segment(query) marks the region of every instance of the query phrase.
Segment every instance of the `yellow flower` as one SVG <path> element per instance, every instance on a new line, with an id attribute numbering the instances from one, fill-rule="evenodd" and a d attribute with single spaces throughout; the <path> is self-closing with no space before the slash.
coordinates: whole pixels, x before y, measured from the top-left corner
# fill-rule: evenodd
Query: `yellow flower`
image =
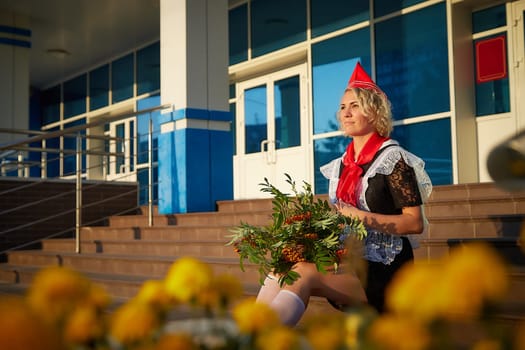
<path id="1" fill-rule="evenodd" d="M 360 343 L 359 335 L 360 331 L 363 326 L 364 322 L 362 315 L 357 313 L 350 313 L 346 318 L 345 322 L 346 346 L 350 349 L 357 349 Z"/>
<path id="2" fill-rule="evenodd" d="M 32 284 L 29 289 L 27 297 L 30 305 L 40 314 L 46 317 L 48 321 L 57 324 L 63 321 L 66 316 L 80 300 L 85 300 L 86 296 L 90 289 L 90 281 L 79 273 L 68 268 L 55 266 L 51 266 L 39 271 L 35 277 Z"/>
<path id="3" fill-rule="evenodd" d="M 428 321 L 439 318 L 450 319 L 472 319 L 478 316 L 486 303 L 496 301 L 504 297 L 509 285 L 507 268 L 504 262 L 491 248 L 483 244 L 467 244 L 452 251 L 450 255 L 446 257 L 438 263 L 418 263 L 404 266 L 395 276 L 387 292 L 386 303 L 390 310 Z"/>
<path id="4" fill-rule="evenodd" d="M 300 341 L 299 334 L 290 328 L 283 326 L 279 326 L 261 334 L 256 340 L 256 348 L 259 350 L 300 350 Z"/>
<path id="5" fill-rule="evenodd" d="M 103 287 L 97 284 L 92 283 L 86 297 L 86 303 L 91 306 L 99 310 L 104 310 L 110 305 L 111 301 L 111 297 Z"/>
<path id="6" fill-rule="evenodd" d="M 155 280 L 149 280 L 144 282 L 141 287 L 135 298 L 138 302 L 142 302 L 158 309 L 159 310 L 166 310 L 172 305 L 170 297 L 166 289 L 166 285 L 163 281 Z"/>
<path id="7" fill-rule="evenodd" d="M 183 257 L 173 263 L 169 270 L 165 279 L 166 289 L 169 295 L 181 302 L 194 302 L 200 293 L 207 290 L 210 286 L 213 274 L 211 267 L 207 264 L 200 261 L 195 258 L 189 257 Z"/>
<path id="8" fill-rule="evenodd" d="M 147 304 L 132 300 L 118 308 L 111 319 L 110 331 L 110 335 L 123 345 L 129 345 L 149 340 L 160 327 L 160 320 L 157 313 Z"/>
<path id="9" fill-rule="evenodd" d="M 56 330 L 51 328 L 43 319 L 28 306 L 22 298 L 10 296 L 3 296 L 0 300 L 0 349 L 19 350 L 39 349 L 40 350 L 59 350 L 64 348 L 60 340 L 60 336 Z"/>
<path id="10" fill-rule="evenodd" d="M 380 349 L 395 350 L 414 350 L 425 349 L 430 343 L 431 337 L 427 329 L 420 323 L 412 319 L 395 315 L 383 315 L 374 321 L 367 332 L 367 336 L 374 344 L 378 345 Z"/>
<path id="11" fill-rule="evenodd" d="M 441 279 L 441 273 L 440 266 L 434 263 L 426 262 L 412 264 L 406 264 L 397 272 L 387 290 L 385 301 L 387 308 L 395 313 L 417 318 L 421 320 L 432 320 L 440 314 L 442 308 L 440 304 L 441 292 L 436 292 L 436 288 Z"/>
<path id="12" fill-rule="evenodd" d="M 277 313 L 266 304 L 262 303 L 256 303 L 254 298 L 250 297 L 242 301 L 233 308 L 233 317 L 238 327 L 240 333 L 251 334 L 257 333 L 274 327 L 280 323 Z"/>
<path id="13" fill-rule="evenodd" d="M 454 249 L 446 261 L 443 271 L 443 277 L 440 290 L 436 291 L 442 296 L 443 317 L 450 319 L 472 319 L 477 317 L 487 302 L 495 302 L 504 297 L 508 289 L 509 281 L 507 267 L 503 261 L 492 248 L 485 244 L 473 243 Z"/>
<path id="14" fill-rule="evenodd" d="M 345 326 L 345 318 L 343 314 L 320 314 L 305 321 L 305 335 L 313 350 L 332 350 L 339 349 L 344 346 L 346 341 Z"/>
<path id="15" fill-rule="evenodd" d="M 86 345 L 92 342 L 103 338 L 106 331 L 102 315 L 92 306 L 83 305 L 76 308 L 67 320 L 65 325 L 64 336 L 67 343 L 71 344 Z"/>
<path id="16" fill-rule="evenodd" d="M 199 348 L 195 342 L 193 341 L 191 336 L 187 334 L 163 334 L 160 338 L 156 345 L 154 349 L 157 350 L 198 350 Z"/>
<path id="17" fill-rule="evenodd" d="M 210 308 L 217 308 L 226 309 L 229 304 L 234 300 L 237 299 L 243 295 L 243 288 L 238 278 L 230 274 L 222 274 L 214 277 L 208 289 L 202 292 L 198 297 L 198 301 L 199 305 Z"/>

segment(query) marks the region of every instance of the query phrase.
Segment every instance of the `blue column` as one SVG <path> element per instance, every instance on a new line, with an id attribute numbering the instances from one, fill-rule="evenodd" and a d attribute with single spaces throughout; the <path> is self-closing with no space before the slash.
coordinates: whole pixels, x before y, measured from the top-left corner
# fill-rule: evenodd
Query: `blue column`
<path id="1" fill-rule="evenodd" d="M 231 112 L 211 111 L 196 109 L 184 109 L 171 112 L 171 120 L 161 125 L 161 133 L 158 140 L 159 150 L 159 213 L 163 214 L 214 211 L 216 201 L 229 199 L 233 199 L 233 141 L 231 127 Z"/>

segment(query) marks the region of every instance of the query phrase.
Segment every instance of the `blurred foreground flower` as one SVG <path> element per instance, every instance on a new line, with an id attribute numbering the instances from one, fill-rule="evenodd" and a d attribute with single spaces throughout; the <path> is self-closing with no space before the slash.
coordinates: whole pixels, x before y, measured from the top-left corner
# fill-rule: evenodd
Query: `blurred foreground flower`
<path id="1" fill-rule="evenodd" d="M 210 287 L 212 280 L 213 273 L 211 267 L 198 259 L 190 257 L 183 257 L 174 262 L 170 268 L 165 279 L 166 289 L 169 295 L 173 297 L 176 301 L 184 303 L 195 303 L 198 295 Z"/>
<path id="2" fill-rule="evenodd" d="M 492 249 L 486 245 L 474 243 L 452 249 L 450 255 L 437 262 L 425 263 L 418 263 L 407 265 L 395 276 L 387 295 L 386 302 L 390 310 L 396 313 L 413 317 L 429 322 L 436 319 L 473 319 L 479 317 L 485 306 L 498 301 L 505 296 L 509 286 L 508 269 L 501 257 Z"/>
<path id="3" fill-rule="evenodd" d="M 4 297 L 0 301 L 0 349 L 11 350 L 27 350 L 31 349 L 48 350 L 59 350 L 65 348 L 62 343 L 59 332 L 48 323 L 43 320 L 41 316 L 32 309 L 22 298 L 16 297 Z"/>

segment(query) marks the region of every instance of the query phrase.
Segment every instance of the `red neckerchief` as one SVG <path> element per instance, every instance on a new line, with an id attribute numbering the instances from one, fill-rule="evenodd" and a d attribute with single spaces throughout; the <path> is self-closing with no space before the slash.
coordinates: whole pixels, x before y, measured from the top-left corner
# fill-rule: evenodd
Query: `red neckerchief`
<path id="1" fill-rule="evenodd" d="M 381 146 L 388 138 L 383 137 L 376 133 L 374 133 L 367 141 L 360 153 L 356 161 L 354 161 L 354 155 L 355 153 L 353 140 L 348 146 L 346 152 L 342 160 L 344 166 L 339 180 L 336 194 L 338 199 L 346 203 L 356 206 L 357 202 L 356 188 L 362 174 L 362 170 L 361 165 L 370 163 Z"/>

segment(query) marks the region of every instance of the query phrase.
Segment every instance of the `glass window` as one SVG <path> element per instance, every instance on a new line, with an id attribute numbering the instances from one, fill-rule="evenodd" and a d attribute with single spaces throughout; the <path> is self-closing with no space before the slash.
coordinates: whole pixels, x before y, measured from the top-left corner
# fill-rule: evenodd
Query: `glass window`
<path id="1" fill-rule="evenodd" d="M 60 121 L 60 114 L 61 92 L 61 86 L 57 85 L 42 92 L 41 108 L 42 112 L 42 126 L 55 122 Z"/>
<path id="2" fill-rule="evenodd" d="M 252 57 L 256 57 L 297 43 L 306 40 L 306 0 L 252 0 L 251 5 L 251 33 Z"/>
<path id="3" fill-rule="evenodd" d="M 244 99 L 245 107 L 244 105 L 245 125 L 245 154 L 260 152 L 261 142 L 267 139 L 267 102 L 266 98 L 267 94 L 267 90 L 266 85 L 260 86 L 245 90 Z"/>
<path id="4" fill-rule="evenodd" d="M 112 103 L 116 103 L 133 97 L 134 70 L 133 63 L 133 54 L 130 54 L 112 62 L 112 77 L 111 81 L 112 85 Z"/>
<path id="5" fill-rule="evenodd" d="M 85 113 L 86 112 L 87 82 L 87 78 L 86 74 L 84 74 L 71 80 L 67 81 L 63 85 L 64 113 L 64 118 L 67 118 Z"/>
<path id="6" fill-rule="evenodd" d="M 276 81 L 274 85 L 275 127 L 275 131 L 276 149 L 281 149 L 291 147 L 299 146 L 301 142 L 300 133 L 301 129 L 300 112 L 299 75 L 282 80 Z"/>
<path id="7" fill-rule="evenodd" d="M 66 176 L 71 175 L 76 173 L 76 154 L 66 153 L 65 152 L 63 160 L 63 175 Z M 76 134 L 68 134 L 63 136 L 63 146 L 64 150 L 77 151 L 77 144 Z M 63 125 L 65 129 L 80 125 L 84 125 L 87 119 L 83 118 Z M 82 156 L 82 169 L 85 170 L 85 164 L 86 158 L 84 153 Z M 85 137 L 80 136 L 82 137 L 82 150 L 86 150 L 86 146 Z M 85 131 L 81 131 L 81 135 L 86 135 Z"/>
<path id="8" fill-rule="evenodd" d="M 229 64 L 232 65 L 244 61 L 248 59 L 248 28 L 247 3 L 234 8 L 229 11 Z"/>
<path id="9" fill-rule="evenodd" d="M 369 2 L 360 0 L 311 0 L 311 33 L 312 37 L 316 37 L 349 26 L 368 20 L 370 15 L 369 12 Z"/>
<path id="10" fill-rule="evenodd" d="M 370 67 L 370 41 L 369 28 L 365 28 L 360 30 L 336 37 L 316 44 L 312 46 L 312 72 L 314 133 L 316 134 L 338 130 L 339 127 L 336 116 L 340 100 L 357 61 L 359 60 L 368 71 Z"/>
<path id="11" fill-rule="evenodd" d="M 477 33 L 500 27 L 505 26 L 506 24 L 506 4 L 502 4 L 497 6 L 474 12 L 473 11 L 472 18 L 472 29 L 473 33 Z"/>
<path id="12" fill-rule="evenodd" d="M 137 171 L 137 179 L 139 183 L 139 205 L 147 205 L 149 198 L 149 190 L 148 186 L 149 178 L 148 168 L 142 168 Z M 158 172 L 154 170 L 153 174 L 153 178 L 152 199 L 153 203 L 158 203 Z"/>
<path id="13" fill-rule="evenodd" d="M 338 137 L 333 137 L 314 140 L 314 162 L 315 194 L 324 194 L 328 193 L 328 180 L 320 172 L 319 168 L 332 160 L 342 156 L 345 151 L 347 146 L 352 139 L 344 136 L 336 136 Z"/>
<path id="14" fill-rule="evenodd" d="M 229 87 L 229 98 L 232 99 L 236 97 L 235 95 L 236 91 L 236 87 L 235 84 L 230 84 Z"/>
<path id="15" fill-rule="evenodd" d="M 54 152 L 46 151 L 46 169 L 47 177 L 50 178 L 58 177 L 60 169 L 60 152 Z M 46 142 L 46 149 L 53 149 L 57 150 L 60 149 L 60 136 L 55 138 L 47 139 Z M 59 130 L 59 127 L 54 127 L 48 130 L 50 132 Z"/>
<path id="16" fill-rule="evenodd" d="M 155 91 L 160 89 L 160 41 L 155 43 L 137 51 L 137 94 L 140 95 L 146 93 Z"/>
<path id="17" fill-rule="evenodd" d="M 94 70 L 89 73 L 89 84 L 90 106 L 90 110 L 95 110 L 104 107 L 108 106 L 109 102 L 109 65 L 107 64 Z"/>
<path id="18" fill-rule="evenodd" d="M 374 14 L 376 18 L 386 15 L 393 12 L 401 10 L 404 8 L 426 1 L 427 0 L 374 0 Z"/>
<path id="19" fill-rule="evenodd" d="M 400 119 L 442 112 L 450 110 L 447 37 L 446 10 L 445 2 L 406 15 L 400 16 L 376 24 L 376 81 L 392 102 L 394 119 Z"/>
<path id="20" fill-rule="evenodd" d="M 139 114 L 137 117 L 137 141 L 138 147 L 137 160 L 138 164 L 144 164 L 148 162 L 148 149 L 149 127 L 149 122 L 150 116 L 153 122 L 152 125 L 152 140 L 153 162 L 158 161 L 158 137 L 160 133 L 160 111 L 154 111 L 154 112 L 143 114 Z M 160 96 L 156 95 L 137 101 L 137 110 L 142 110 L 159 106 L 161 103 Z"/>
<path id="21" fill-rule="evenodd" d="M 476 44 L 482 41 L 493 38 L 503 38 L 503 48 L 504 52 L 496 55 L 492 52 L 485 52 L 485 55 L 491 55 L 487 60 L 492 67 L 486 67 L 490 70 L 502 70 L 495 74 L 493 79 L 488 78 L 483 80 L 476 79 L 475 89 L 476 99 L 476 116 L 482 116 L 510 112 L 510 101 L 509 80 L 507 72 L 508 65 L 506 51 L 507 51 L 506 34 L 499 34 L 497 35 L 483 38 L 474 41 L 474 50 L 476 63 L 480 58 L 476 49 Z M 497 56 L 505 61 L 498 62 Z M 477 78 L 480 72 L 475 72 Z M 477 63 L 474 67 L 478 67 Z"/>
<path id="22" fill-rule="evenodd" d="M 425 168 L 432 181 L 433 185 L 443 185 L 452 184 L 453 180 L 452 171 L 452 160 L 451 123 L 450 118 L 445 118 L 432 121 L 399 126 L 395 126 L 391 137 L 396 140 L 405 148 L 425 161 Z"/>

